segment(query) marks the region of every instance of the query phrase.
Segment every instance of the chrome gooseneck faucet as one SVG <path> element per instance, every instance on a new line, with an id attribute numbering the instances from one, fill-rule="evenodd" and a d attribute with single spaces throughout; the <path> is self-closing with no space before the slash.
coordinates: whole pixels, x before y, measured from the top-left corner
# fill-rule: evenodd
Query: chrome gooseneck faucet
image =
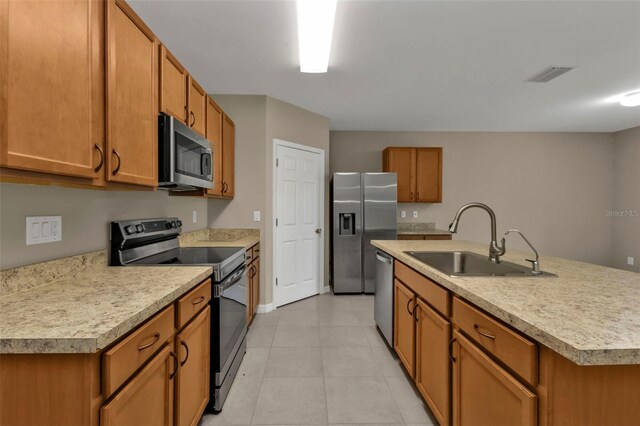
<path id="1" fill-rule="evenodd" d="M 499 245 L 497 241 L 496 219 L 495 214 L 491 208 L 482 203 L 477 202 L 473 202 L 464 205 L 459 209 L 449 227 L 449 231 L 453 234 L 457 233 L 458 223 L 463 212 L 471 208 L 479 208 L 484 210 L 489 214 L 491 221 L 491 240 L 489 250 L 489 260 L 495 263 L 500 263 L 500 257 L 506 252 L 505 243 L 505 238 L 501 238 L 501 244 Z"/>
<path id="2" fill-rule="evenodd" d="M 520 230 L 516 229 L 510 229 L 504 234 L 505 238 L 509 233 L 516 233 L 520 235 L 523 239 L 529 246 L 535 254 L 535 260 L 531 259 L 526 259 L 526 261 L 531 262 L 532 266 L 532 275 L 541 275 L 539 257 L 538 251 L 536 249 Z"/>

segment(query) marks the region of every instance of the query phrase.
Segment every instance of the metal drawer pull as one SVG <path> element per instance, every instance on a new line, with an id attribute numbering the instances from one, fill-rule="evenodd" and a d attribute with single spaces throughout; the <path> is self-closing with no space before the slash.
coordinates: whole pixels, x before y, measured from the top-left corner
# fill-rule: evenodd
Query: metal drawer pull
<path id="1" fill-rule="evenodd" d="M 184 347 L 186 351 L 186 355 L 185 358 L 180 364 L 181 367 L 185 365 L 189 357 L 189 349 L 187 345 L 184 341 L 180 341 L 180 344 Z"/>
<path id="2" fill-rule="evenodd" d="M 193 301 L 192 304 L 195 305 L 202 303 L 205 299 L 205 296 L 202 296 L 198 299 Z"/>
<path id="3" fill-rule="evenodd" d="M 417 313 L 416 311 L 419 306 L 416 302 L 412 311 L 412 315 L 413 315 L 416 322 L 418 322 L 418 318 Z"/>
<path id="4" fill-rule="evenodd" d="M 116 150 L 117 149 L 112 149 L 113 154 L 115 155 L 118 161 L 118 163 L 116 167 L 112 172 L 112 175 L 115 176 L 119 172 L 121 165 L 121 158 L 119 154 Z"/>
<path id="5" fill-rule="evenodd" d="M 410 315 L 413 316 L 412 310 L 409 307 L 410 303 L 414 300 L 413 299 L 409 299 L 408 303 L 407 304 L 407 310 Z"/>
<path id="6" fill-rule="evenodd" d="M 102 148 L 98 144 L 94 144 L 95 148 L 99 151 L 100 157 L 100 161 L 98 165 L 94 170 L 96 173 L 100 171 L 104 164 L 104 152 Z"/>
<path id="7" fill-rule="evenodd" d="M 449 357 L 453 363 L 457 361 L 455 357 L 453 355 L 453 345 L 456 341 L 456 339 L 455 337 L 450 341 L 449 346 Z"/>
<path id="8" fill-rule="evenodd" d="M 480 327 L 476 324 L 474 324 L 474 330 L 480 335 L 490 339 L 495 340 L 496 336 L 494 335 L 492 335 L 486 332 L 483 332 Z"/>
<path id="9" fill-rule="evenodd" d="M 178 368 L 179 364 L 178 357 L 172 352 L 174 351 L 170 351 L 169 355 L 174 359 L 174 370 L 171 374 L 170 372 L 170 380 L 173 380 L 178 371 Z"/>
<path id="10" fill-rule="evenodd" d="M 155 333 L 153 336 L 154 340 L 150 343 L 143 345 L 139 346 L 137 350 L 141 351 L 150 347 L 154 345 L 159 341 L 160 337 L 160 333 Z"/>

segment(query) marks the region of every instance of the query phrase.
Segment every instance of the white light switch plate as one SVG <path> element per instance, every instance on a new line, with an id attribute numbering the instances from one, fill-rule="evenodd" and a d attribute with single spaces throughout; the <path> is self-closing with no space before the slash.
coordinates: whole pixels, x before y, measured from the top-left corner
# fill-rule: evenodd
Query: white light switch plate
<path id="1" fill-rule="evenodd" d="M 257 222 L 259 222 L 261 219 L 261 212 L 259 211 L 254 211 L 253 214 L 253 220 Z"/>
<path id="2" fill-rule="evenodd" d="M 61 241 L 62 239 L 62 220 L 61 216 L 42 216 L 38 217 L 26 217 L 26 245 L 31 245 Z"/>
<path id="3" fill-rule="evenodd" d="M 406 218 L 406 211 L 402 210 L 404 211 L 401 211 L 401 218 Z"/>
<path id="4" fill-rule="evenodd" d="M 418 211 L 413 211 L 413 216 L 414 220 L 416 218 L 418 218 Z"/>
<path id="5" fill-rule="evenodd" d="M 633 257 L 627 257 L 627 264 L 633 266 L 635 263 L 635 258 Z"/>

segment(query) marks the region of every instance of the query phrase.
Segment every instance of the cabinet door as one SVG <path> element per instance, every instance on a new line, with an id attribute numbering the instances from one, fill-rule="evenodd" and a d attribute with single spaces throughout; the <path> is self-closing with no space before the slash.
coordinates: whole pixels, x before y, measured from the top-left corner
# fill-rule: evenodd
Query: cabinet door
<path id="1" fill-rule="evenodd" d="M 449 348 L 451 324 L 421 300 L 417 299 L 418 307 L 416 311 L 417 320 L 416 329 L 416 386 L 422 395 L 441 426 L 450 425 L 450 377 Z"/>
<path id="2" fill-rule="evenodd" d="M 197 425 L 209 400 L 210 392 L 210 325 L 211 319 L 209 305 L 177 336 L 177 351 L 180 364 L 176 385 L 176 426 L 184 426 Z"/>
<path id="3" fill-rule="evenodd" d="M 189 126 L 194 130 L 204 136 L 206 132 L 206 119 L 207 95 L 203 88 L 189 75 L 188 82 L 188 96 L 189 116 L 187 121 Z"/>
<path id="4" fill-rule="evenodd" d="M 234 194 L 235 153 L 235 124 L 225 113 L 223 123 L 223 130 L 222 134 L 223 140 L 223 161 L 222 172 L 223 176 L 222 179 L 224 183 L 223 196 L 233 198 Z"/>
<path id="5" fill-rule="evenodd" d="M 416 201 L 423 202 L 442 202 L 442 148 L 420 148 L 416 150 Z"/>
<path id="6" fill-rule="evenodd" d="M 103 44 L 103 12 L 100 1 L 55 1 L 42 2 L 26 1 L 0 1 L 0 165 L 12 168 L 94 179 L 103 173 L 103 128 L 104 102 L 102 98 L 103 76 L 102 72 Z"/>
<path id="7" fill-rule="evenodd" d="M 511 375 L 499 366 L 480 349 L 456 330 L 454 330 L 455 342 L 453 346 L 454 357 L 453 368 L 453 425 L 490 426 L 511 425 L 533 426 L 537 424 L 537 400 L 535 395 Z"/>
<path id="8" fill-rule="evenodd" d="M 207 97 L 206 124 L 206 138 L 210 141 L 213 155 L 213 162 L 212 160 L 214 189 L 207 189 L 207 194 L 220 196 L 222 193 L 222 176 L 223 158 L 222 133 L 223 113 L 220 107 L 209 97 Z"/>
<path id="9" fill-rule="evenodd" d="M 251 284 L 252 294 L 251 298 L 252 312 L 252 317 L 257 311 L 259 303 L 260 281 L 260 262 L 257 258 L 253 263 L 254 267 L 253 278 L 252 276 Z"/>
<path id="10" fill-rule="evenodd" d="M 165 346 L 114 398 L 101 408 L 100 415 L 100 426 L 137 426 L 141 425 L 150 426 L 168 426 L 173 425 L 173 376 L 176 371 L 177 365 L 176 358 L 170 350 L 169 346 Z"/>
<path id="11" fill-rule="evenodd" d="M 415 347 L 415 321 L 413 315 L 416 299 L 412 291 L 396 279 L 394 282 L 394 348 L 398 356 L 404 365 L 411 378 L 415 377 L 414 365 Z"/>
<path id="12" fill-rule="evenodd" d="M 107 153 L 107 179 L 111 181 L 149 186 L 157 186 L 157 135 L 158 125 L 157 42 L 155 36 L 123 0 L 107 0 Z"/>
<path id="13" fill-rule="evenodd" d="M 415 201 L 416 187 L 416 150 L 411 148 L 387 148 L 384 163 L 384 172 L 397 172 L 397 181 L 398 185 L 397 192 L 398 202 L 411 202 Z"/>
<path id="14" fill-rule="evenodd" d="M 186 70 L 171 53 L 167 50 L 165 46 L 161 44 L 160 49 L 160 111 L 173 116 L 185 123 L 188 115 L 187 94 L 187 84 L 188 74 Z"/>

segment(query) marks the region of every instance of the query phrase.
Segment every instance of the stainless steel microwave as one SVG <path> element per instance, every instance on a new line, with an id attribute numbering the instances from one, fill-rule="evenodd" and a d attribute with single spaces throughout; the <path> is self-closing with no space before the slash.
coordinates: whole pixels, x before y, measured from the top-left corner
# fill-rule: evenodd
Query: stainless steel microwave
<path id="1" fill-rule="evenodd" d="M 212 152 L 209 141 L 174 117 L 160 114 L 159 119 L 158 182 L 159 188 L 175 190 L 191 190 L 199 188 L 213 188 Z"/>

